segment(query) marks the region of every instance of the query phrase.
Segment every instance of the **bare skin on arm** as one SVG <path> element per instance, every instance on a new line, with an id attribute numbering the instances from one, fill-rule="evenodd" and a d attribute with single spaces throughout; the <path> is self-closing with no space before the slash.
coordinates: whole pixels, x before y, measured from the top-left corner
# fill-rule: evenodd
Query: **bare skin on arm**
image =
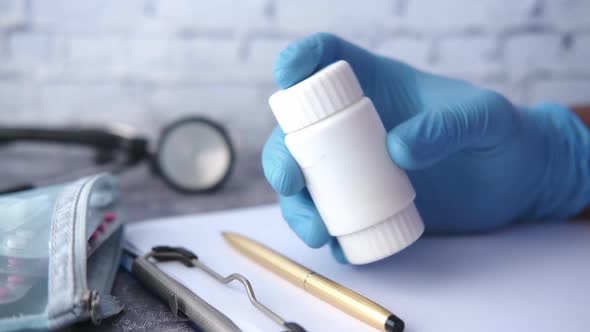
<path id="1" fill-rule="evenodd" d="M 583 122 L 586 126 L 590 128 L 590 105 L 577 105 L 569 107 L 571 110 L 578 115 L 578 116 Z"/>
<path id="2" fill-rule="evenodd" d="M 576 106 L 571 106 L 570 108 L 582 121 L 586 126 L 586 127 L 590 128 L 590 105 L 574 105 Z M 578 219 L 590 219 L 590 206 L 588 206 L 579 214 L 574 218 Z"/>

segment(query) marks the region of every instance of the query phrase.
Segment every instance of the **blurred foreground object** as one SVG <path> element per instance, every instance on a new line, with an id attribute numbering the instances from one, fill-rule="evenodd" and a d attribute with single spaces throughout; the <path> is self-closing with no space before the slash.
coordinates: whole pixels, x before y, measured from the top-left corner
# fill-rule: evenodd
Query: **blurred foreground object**
<path id="1" fill-rule="evenodd" d="M 234 162 L 234 153 L 231 141 L 222 126 L 205 118 L 195 117 L 188 117 L 176 121 L 164 128 L 161 134 L 155 151 L 150 151 L 148 139 L 129 128 L 116 127 L 106 128 L 24 128 L 10 127 L 0 128 L 0 146 L 23 141 L 60 144 L 71 144 L 92 147 L 96 149 L 94 161 L 97 165 L 111 164 L 110 171 L 117 174 L 144 161 L 150 163 L 153 173 L 161 177 L 169 186 L 182 193 L 195 193 L 211 191 L 221 186 L 229 176 Z M 2 188 L 0 192 L 13 192 L 32 188 L 39 184 L 26 183 L 7 188 Z"/>

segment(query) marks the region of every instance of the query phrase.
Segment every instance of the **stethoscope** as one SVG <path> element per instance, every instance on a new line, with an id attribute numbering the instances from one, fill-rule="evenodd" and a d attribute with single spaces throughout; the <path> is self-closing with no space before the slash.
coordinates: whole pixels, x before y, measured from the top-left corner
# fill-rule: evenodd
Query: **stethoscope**
<path id="1" fill-rule="evenodd" d="M 111 171 L 117 173 L 148 161 L 154 174 L 160 177 L 172 188 L 183 193 L 201 193 L 217 189 L 227 180 L 234 163 L 234 151 L 228 135 L 222 126 L 204 117 L 187 117 L 176 121 L 165 127 L 161 132 L 155 148 L 151 151 L 149 140 L 130 128 L 114 126 L 109 128 L 30 128 L 0 127 L 0 145 L 24 141 L 63 144 L 74 144 L 90 147 L 96 149 L 95 163 L 98 165 L 115 164 Z M 29 182 L 9 188 L 0 188 L 0 193 L 14 192 L 33 188 L 37 185 Z"/>

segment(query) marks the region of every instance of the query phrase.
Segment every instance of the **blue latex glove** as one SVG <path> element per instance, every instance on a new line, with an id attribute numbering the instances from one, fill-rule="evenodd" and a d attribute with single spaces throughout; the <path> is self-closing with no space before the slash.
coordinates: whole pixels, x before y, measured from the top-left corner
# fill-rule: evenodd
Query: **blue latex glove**
<path id="1" fill-rule="evenodd" d="M 498 93 L 476 87 L 466 82 L 424 73 L 392 59 L 378 56 L 329 34 L 315 34 L 291 45 L 280 54 L 274 69 L 275 79 L 280 88 L 285 89 L 312 75 L 317 70 L 337 60 L 346 60 L 351 64 L 365 93 L 374 103 L 388 132 L 388 148 L 391 157 L 397 165 L 406 170 L 417 193 L 416 203 L 425 223 L 427 232 L 467 232 L 487 230 L 511 223 L 543 219 L 561 219 L 574 215 L 586 206 L 590 199 L 590 137 L 587 129 L 573 113 L 557 104 L 545 104 L 530 108 L 517 108 Z M 330 237 L 306 189 L 302 172 L 286 148 L 282 131 L 276 128 L 265 145 L 262 156 L 264 173 L 273 188 L 279 193 L 282 212 L 289 225 L 306 244 L 315 248 L 330 242 L 335 256 L 339 261 L 346 261 L 337 242 Z"/>

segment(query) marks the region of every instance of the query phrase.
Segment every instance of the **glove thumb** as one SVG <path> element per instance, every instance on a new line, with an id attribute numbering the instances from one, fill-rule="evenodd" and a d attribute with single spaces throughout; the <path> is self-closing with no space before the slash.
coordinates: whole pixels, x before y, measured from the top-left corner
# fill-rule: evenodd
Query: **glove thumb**
<path id="1" fill-rule="evenodd" d="M 274 67 L 274 77 L 277 84 L 281 89 L 286 89 L 311 75 L 315 72 L 330 64 L 339 60 L 345 60 L 350 63 L 362 86 L 367 88 L 374 79 L 374 64 L 375 58 L 371 53 L 336 36 L 328 33 L 316 33 L 296 42 L 290 45 L 280 53 Z"/>
<path id="2" fill-rule="evenodd" d="M 517 121 L 517 114 L 512 104 L 502 96 L 492 91 L 476 89 L 468 94 L 458 103 L 449 105 L 441 105 L 422 112 L 395 127 L 388 133 L 388 149 L 392 159 L 401 167 L 408 170 L 414 170 L 426 168 L 440 161 L 461 150 L 487 148 L 495 146 L 507 136 L 515 132 Z"/>

